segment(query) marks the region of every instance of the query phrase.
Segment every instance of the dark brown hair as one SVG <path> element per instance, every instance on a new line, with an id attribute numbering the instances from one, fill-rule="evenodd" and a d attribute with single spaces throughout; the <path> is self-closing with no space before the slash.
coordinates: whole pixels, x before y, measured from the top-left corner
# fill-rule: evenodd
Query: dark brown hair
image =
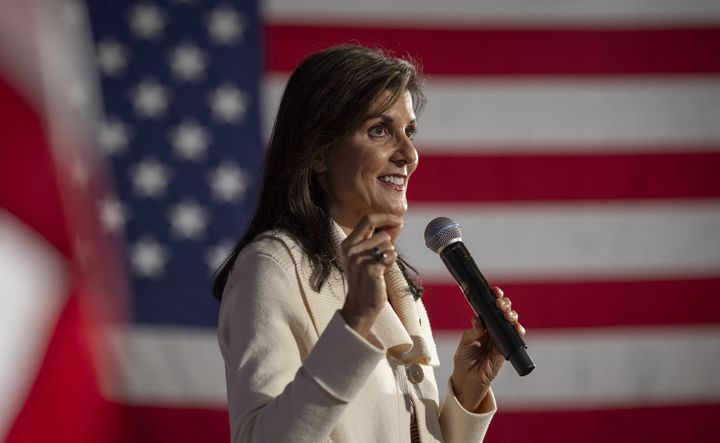
<path id="1" fill-rule="evenodd" d="M 321 187 L 312 169 L 312 161 L 361 124 L 372 103 L 386 91 L 390 92 L 381 106 L 381 110 L 389 109 L 406 90 L 410 93 L 415 111 L 419 112 L 425 102 L 421 75 L 414 62 L 394 57 L 382 50 L 355 45 L 343 45 L 326 49 L 309 56 L 301 62 L 289 79 L 280 104 L 266 156 L 258 203 L 247 230 L 215 275 L 213 290 L 215 297 L 220 299 L 234 262 L 241 250 L 259 234 L 272 229 L 283 229 L 294 237 L 310 259 L 313 269 L 312 284 L 318 291 L 337 264 L 331 235 L 332 223 L 328 210 L 328 197 Z"/>

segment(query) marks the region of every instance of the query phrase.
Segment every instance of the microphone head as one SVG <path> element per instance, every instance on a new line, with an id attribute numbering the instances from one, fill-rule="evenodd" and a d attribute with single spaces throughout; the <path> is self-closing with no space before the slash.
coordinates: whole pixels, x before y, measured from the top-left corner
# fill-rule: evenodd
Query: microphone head
<path id="1" fill-rule="evenodd" d="M 438 254 L 447 246 L 452 243 L 462 240 L 460 227 L 458 223 L 447 217 L 439 217 L 432 220 L 427 226 L 424 232 L 425 243 L 427 247 Z"/>

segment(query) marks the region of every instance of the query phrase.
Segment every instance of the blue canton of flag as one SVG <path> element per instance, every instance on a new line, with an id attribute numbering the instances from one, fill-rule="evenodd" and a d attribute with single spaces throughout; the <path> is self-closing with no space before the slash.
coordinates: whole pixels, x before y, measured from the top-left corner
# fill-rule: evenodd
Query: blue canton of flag
<path id="1" fill-rule="evenodd" d="M 100 136 L 102 145 L 112 165 L 118 197 L 102 201 L 102 220 L 107 231 L 124 237 L 134 297 L 133 318 L 135 322 L 210 326 L 216 323 L 217 303 L 211 296 L 211 275 L 240 236 L 254 204 L 254 186 L 262 152 L 259 123 L 258 93 L 261 70 L 260 32 L 256 2 L 184 1 L 161 2 L 96 0 L 89 3 L 105 105 L 105 119 Z"/>

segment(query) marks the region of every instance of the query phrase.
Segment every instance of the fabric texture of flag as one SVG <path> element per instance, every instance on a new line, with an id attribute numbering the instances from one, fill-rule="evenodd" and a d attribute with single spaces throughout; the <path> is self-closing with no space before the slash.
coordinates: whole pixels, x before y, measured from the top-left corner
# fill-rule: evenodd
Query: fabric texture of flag
<path id="1" fill-rule="evenodd" d="M 93 142 L 97 106 L 91 57 L 92 51 L 84 5 L 73 1 L 24 0 L 3 2 L 0 6 L 0 118 L 4 124 L 0 148 L 0 297 L 3 306 L 0 315 L 0 439 L 9 443 L 52 441 L 87 443 L 101 441 L 113 442 L 121 429 L 122 406 L 109 400 L 102 388 L 116 383 L 105 348 L 108 327 L 124 321 L 125 280 L 114 242 L 101 231 L 96 203 L 108 190 L 104 167 Z"/>
<path id="2" fill-rule="evenodd" d="M 223 364 L 215 336 L 217 305 L 209 293 L 212 272 L 241 234 L 252 208 L 262 154 L 287 76 L 306 54 L 339 43 L 359 43 L 419 59 L 425 72 L 428 104 L 419 118 L 418 148 L 421 163 L 409 184 L 409 210 L 398 249 L 419 270 L 425 286 L 424 297 L 440 354 L 439 386 L 449 375 L 460 330 L 469 326 L 471 311 L 438 256 L 424 247 L 422 231 L 431 219 L 445 215 L 460 223 L 464 241 L 490 282 L 505 289 L 528 332 L 526 339 L 537 369 L 520 379 L 508 366 L 493 385 L 499 406 L 486 441 L 576 442 L 717 441 L 720 393 L 720 149 L 720 3 L 703 1 L 523 0 L 508 2 L 485 0 L 245 1 L 105 1 L 88 2 L 105 109 L 99 140 L 117 192 L 98 197 L 104 235 L 123 243 L 131 297 L 130 324 L 117 328 L 108 351 L 117 357 L 121 378 L 106 401 L 123 409 L 121 441 L 228 441 Z M 10 208 L 12 172 L 30 167 L 17 159 L 12 168 L 0 163 L 0 207 Z M 40 228 L 49 215 L 32 213 Z"/>

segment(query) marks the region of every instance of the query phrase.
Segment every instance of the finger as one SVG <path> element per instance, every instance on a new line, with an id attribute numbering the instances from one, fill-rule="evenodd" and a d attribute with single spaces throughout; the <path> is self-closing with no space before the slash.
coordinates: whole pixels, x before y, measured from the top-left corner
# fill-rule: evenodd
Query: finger
<path id="1" fill-rule="evenodd" d="M 508 311 L 503 312 L 505 320 L 512 324 L 513 324 L 517 323 L 518 319 L 518 314 L 515 310 L 510 310 Z"/>
<path id="2" fill-rule="evenodd" d="M 496 286 L 494 287 L 492 287 L 492 291 L 493 295 L 497 298 L 502 298 L 504 295 L 504 291 L 500 288 Z"/>
<path id="3" fill-rule="evenodd" d="M 492 365 L 495 370 L 495 374 L 497 374 L 504 363 L 505 359 L 503 355 L 497 347 L 493 346 L 492 350 L 490 352 L 489 357 L 492 361 Z"/>
<path id="4" fill-rule="evenodd" d="M 496 299 L 495 303 L 497 308 L 505 312 L 509 311 L 511 308 L 512 303 L 510 299 L 504 296 Z"/>
<path id="5" fill-rule="evenodd" d="M 354 244 L 371 237 L 376 231 L 381 230 L 390 234 L 391 240 L 394 241 L 401 231 L 403 223 L 402 218 L 391 214 L 383 213 L 365 215 L 360 222 L 348 237 L 349 241 Z"/>
<path id="6" fill-rule="evenodd" d="M 392 265 L 397 259 L 398 255 L 388 233 L 386 232 L 381 232 L 351 247 L 345 253 L 348 258 L 355 261 L 369 259 L 373 262 L 381 264 L 386 267 Z"/>
<path id="7" fill-rule="evenodd" d="M 385 276 L 388 268 L 394 264 L 396 259 L 396 255 L 387 254 L 385 258 L 381 260 L 375 258 L 368 254 L 369 255 L 360 256 L 352 262 L 355 269 L 359 274 L 357 275 L 366 275 L 374 279 L 382 280 Z"/>
<path id="8" fill-rule="evenodd" d="M 381 260 L 377 260 L 373 255 L 373 260 L 374 260 L 379 264 L 383 265 L 386 269 L 388 269 L 394 264 L 398 257 L 398 256 L 397 252 L 393 249 L 388 251 L 384 252 L 385 257 Z"/>
<path id="9" fill-rule="evenodd" d="M 486 328 L 481 318 L 480 318 L 476 316 L 472 318 L 472 321 L 473 329 L 480 333 L 484 333 L 486 329 Z"/>
<path id="10" fill-rule="evenodd" d="M 392 267 L 398 258 L 398 254 L 387 233 L 381 233 L 351 248 L 346 254 L 349 263 L 353 263 L 357 266 L 362 266 L 374 268 L 380 273 L 373 271 L 371 275 L 379 276 Z"/>
<path id="11" fill-rule="evenodd" d="M 402 230 L 403 224 L 403 218 L 390 214 L 382 213 L 380 214 L 370 214 L 369 217 L 375 232 L 380 230 L 389 234 L 392 242 L 396 240 Z"/>
<path id="12" fill-rule="evenodd" d="M 372 229 L 372 227 L 368 218 L 369 217 L 363 217 L 360 221 L 354 228 L 347 237 L 342 243 L 343 248 L 348 247 L 357 243 L 367 238 Z"/>
<path id="13" fill-rule="evenodd" d="M 524 327 L 518 322 L 517 321 L 514 325 L 515 329 L 516 329 L 520 336 L 524 337 L 526 335 L 526 331 Z"/>
<path id="14" fill-rule="evenodd" d="M 356 244 L 349 246 L 346 250 L 346 254 L 348 257 L 352 257 L 360 255 L 370 255 L 373 249 L 377 248 L 385 253 L 394 252 L 395 249 L 390 236 L 387 232 L 381 231 L 371 237 Z"/>
<path id="15" fill-rule="evenodd" d="M 482 330 L 478 330 L 473 324 L 473 327 L 464 331 L 461 337 L 460 341 L 459 346 L 467 345 L 477 341 L 482 338 L 485 333 L 484 327 Z"/>

